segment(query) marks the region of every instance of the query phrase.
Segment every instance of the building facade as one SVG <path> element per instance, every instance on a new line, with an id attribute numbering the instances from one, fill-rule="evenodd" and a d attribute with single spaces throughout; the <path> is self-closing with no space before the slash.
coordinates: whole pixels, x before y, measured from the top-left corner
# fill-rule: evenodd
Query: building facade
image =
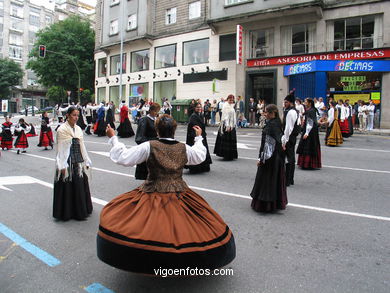
<path id="1" fill-rule="evenodd" d="M 379 122 L 381 127 L 390 128 L 390 99 L 386 99 L 390 90 L 390 2 L 374 0 L 368 1 L 336 1 L 332 0 L 298 1 L 235 0 L 179 1 L 172 5 L 170 1 L 159 1 L 158 7 L 155 1 L 131 1 L 133 5 L 146 5 L 147 9 L 137 16 L 144 23 L 138 22 L 132 37 L 125 33 L 123 52 L 122 94 L 119 95 L 120 69 L 118 65 L 120 34 L 111 36 L 109 30 L 113 19 L 120 19 L 120 14 L 116 14 L 115 7 L 121 5 L 119 0 L 110 0 L 100 11 L 100 17 L 105 20 L 97 26 L 102 42 L 96 42 L 96 96 L 99 101 L 112 100 L 118 103 L 121 96 L 131 100 L 141 97 L 151 98 L 160 103 L 162 97 L 182 99 L 190 98 L 217 99 L 231 93 L 249 98 L 263 98 L 269 103 L 275 103 L 281 107 L 283 98 L 293 88 L 299 98 L 314 97 L 349 99 L 353 103 L 359 99 L 366 100 L 373 99 L 380 109 Z M 132 13 L 123 8 L 128 22 Z M 106 15 L 110 15 L 109 24 Z"/>

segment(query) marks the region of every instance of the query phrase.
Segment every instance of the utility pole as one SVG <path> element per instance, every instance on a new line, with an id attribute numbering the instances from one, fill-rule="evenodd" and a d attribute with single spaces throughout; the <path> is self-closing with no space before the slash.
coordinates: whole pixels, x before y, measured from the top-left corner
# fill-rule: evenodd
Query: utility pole
<path id="1" fill-rule="evenodd" d="M 125 7 L 122 7 L 125 5 L 125 1 L 120 1 L 120 16 L 119 20 L 120 22 L 119 26 L 120 32 L 120 73 L 119 82 L 120 80 L 119 87 L 119 104 L 122 100 L 122 84 L 123 64 L 123 43 L 124 19 L 124 11 L 126 11 Z"/>

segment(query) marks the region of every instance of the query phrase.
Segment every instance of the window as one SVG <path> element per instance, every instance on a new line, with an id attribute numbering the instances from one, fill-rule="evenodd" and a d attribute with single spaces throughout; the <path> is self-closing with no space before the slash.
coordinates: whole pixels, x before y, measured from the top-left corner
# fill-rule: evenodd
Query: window
<path id="1" fill-rule="evenodd" d="M 256 58 L 269 56 L 273 56 L 273 32 L 272 28 L 267 30 L 263 30 L 251 31 L 250 34 L 251 49 L 250 56 L 252 58 Z"/>
<path id="2" fill-rule="evenodd" d="M 375 22 L 375 16 L 366 16 L 364 17 L 359 17 L 346 19 L 342 20 L 338 20 L 334 21 L 334 50 L 342 50 L 365 49 L 374 48 L 374 42 L 377 43 L 374 36 Z M 382 36 L 377 36 L 378 38 Z"/>
<path id="3" fill-rule="evenodd" d="M 11 5 L 10 10 L 10 15 L 15 17 L 22 18 L 23 18 L 23 7 L 15 5 Z"/>
<path id="4" fill-rule="evenodd" d="M 235 60 L 236 58 L 236 34 L 231 34 L 229 35 L 224 35 L 220 36 L 219 59 L 219 61 Z"/>
<path id="5" fill-rule="evenodd" d="M 110 28 L 109 35 L 113 35 L 118 34 L 118 20 L 114 20 L 110 22 Z"/>
<path id="6" fill-rule="evenodd" d="M 120 0 L 110 0 L 110 6 L 112 6 L 116 5 L 120 3 Z"/>
<path id="7" fill-rule="evenodd" d="M 183 65 L 195 64 L 204 63 L 208 63 L 209 61 L 209 39 L 201 39 L 203 40 L 198 40 L 194 41 L 186 42 L 183 43 Z"/>
<path id="8" fill-rule="evenodd" d="M 40 25 L 40 15 L 35 13 L 31 13 L 30 11 L 29 20 L 29 24 L 35 26 L 39 27 Z"/>
<path id="9" fill-rule="evenodd" d="M 22 46 L 23 44 L 22 36 L 18 34 L 10 33 L 9 36 L 9 43 L 15 45 Z"/>
<path id="10" fill-rule="evenodd" d="M 149 70 L 149 49 L 140 51 L 132 52 L 131 55 L 131 72 L 143 71 L 144 70 Z"/>
<path id="11" fill-rule="evenodd" d="M 198 18 L 201 16 L 201 3 L 202 2 L 198 1 L 189 4 L 189 19 L 193 19 Z"/>
<path id="12" fill-rule="evenodd" d="M 172 45 L 169 45 L 155 48 L 155 69 L 170 67 L 172 67 L 176 66 L 176 44 Z"/>
<path id="13" fill-rule="evenodd" d="M 161 105 L 164 103 L 162 102 L 164 98 L 168 98 L 169 101 L 172 101 L 173 97 L 177 96 L 176 95 L 176 80 L 171 80 L 173 81 L 167 81 L 155 82 L 154 85 L 154 96 L 153 101 L 160 104 Z"/>
<path id="14" fill-rule="evenodd" d="M 47 15 L 46 14 L 45 19 L 46 25 L 48 25 L 52 23 L 52 17 Z"/>
<path id="15" fill-rule="evenodd" d="M 11 18 L 11 24 L 10 26 L 12 30 L 15 30 L 23 32 L 23 21 L 20 20 L 16 18 Z"/>
<path id="16" fill-rule="evenodd" d="M 105 102 L 106 98 L 106 88 L 104 87 L 99 87 L 101 88 L 97 88 L 97 103 L 104 102 Z"/>
<path id="17" fill-rule="evenodd" d="M 29 44 L 34 44 L 35 40 L 36 40 L 36 36 L 35 32 L 31 31 L 29 31 Z"/>
<path id="18" fill-rule="evenodd" d="M 133 15 L 128 16 L 128 20 L 127 29 L 128 30 L 136 29 L 137 27 L 137 14 L 133 14 Z"/>
<path id="19" fill-rule="evenodd" d="M 107 72 L 107 58 L 100 58 L 102 59 L 98 59 L 98 77 L 105 77 Z"/>
<path id="20" fill-rule="evenodd" d="M 130 91 L 129 96 L 133 97 L 146 98 L 149 96 L 148 93 L 148 83 L 141 83 L 137 84 L 131 84 L 130 87 Z M 129 104 L 130 106 L 130 103 Z"/>
<path id="21" fill-rule="evenodd" d="M 315 29 L 315 23 L 311 24 L 302 24 L 290 26 L 286 26 L 281 28 L 281 49 L 283 55 L 306 53 L 314 52 L 314 43 L 316 30 Z"/>
<path id="22" fill-rule="evenodd" d="M 111 56 L 110 61 L 110 75 L 113 75 L 120 74 L 120 55 L 118 54 L 119 55 Z M 126 71 L 126 53 L 123 53 L 122 62 L 122 73 L 125 73 Z"/>
<path id="23" fill-rule="evenodd" d="M 10 44 L 9 49 L 9 58 L 16 59 L 17 59 L 21 60 L 22 58 L 22 47 L 12 46 Z"/>
<path id="24" fill-rule="evenodd" d="M 175 8 L 171 8 L 166 10 L 166 20 L 165 24 L 167 25 L 176 23 L 176 6 Z"/>
<path id="25" fill-rule="evenodd" d="M 253 0 L 225 0 L 225 5 L 231 5 L 241 3 L 249 2 L 253 2 Z"/>
<path id="26" fill-rule="evenodd" d="M 117 108 L 119 105 L 120 98 L 119 91 L 119 86 L 111 86 L 109 89 L 109 101 L 112 101 L 115 105 Z M 122 100 L 125 99 L 125 89 L 126 89 L 125 85 L 122 85 L 122 94 L 121 98 Z"/>

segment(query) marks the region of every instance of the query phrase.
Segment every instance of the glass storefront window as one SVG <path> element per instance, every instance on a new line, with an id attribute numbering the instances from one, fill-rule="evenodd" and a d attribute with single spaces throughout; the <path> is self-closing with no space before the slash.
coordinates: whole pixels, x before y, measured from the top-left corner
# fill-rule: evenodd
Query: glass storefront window
<path id="1" fill-rule="evenodd" d="M 138 102 L 141 98 L 144 100 L 145 100 L 149 97 L 148 88 L 149 87 L 148 83 L 141 83 L 137 84 L 131 84 L 130 87 L 129 97 L 130 95 L 129 101 L 129 105 L 133 105 L 133 104 Z"/>
<path id="2" fill-rule="evenodd" d="M 334 92 L 362 92 L 377 91 L 381 89 L 382 73 L 376 72 L 356 72 L 355 74 L 351 72 L 328 72 L 328 87 L 329 91 Z"/>
<path id="3" fill-rule="evenodd" d="M 98 59 L 98 77 L 105 77 L 107 72 L 107 58 L 100 58 L 102 59 Z"/>
<path id="4" fill-rule="evenodd" d="M 256 58 L 260 57 L 273 56 L 273 29 L 268 29 L 264 30 L 261 30 L 251 31 L 250 34 L 251 50 L 250 55 L 251 53 L 251 58 Z"/>
<path id="5" fill-rule="evenodd" d="M 168 98 L 169 101 L 172 101 L 172 97 L 177 95 L 176 94 L 176 80 L 172 80 L 174 81 L 167 81 L 155 82 L 154 85 L 154 97 L 153 101 L 162 105 L 162 102 L 163 98 Z"/>
<path id="6" fill-rule="evenodd" d="M 144 70 L 149 70 L 149 49 L 140 51 L 132 52 L 131 55 L 131 72 L 143 71 Z"/>
<path id="7" fill-rule="evenodd" d="M 208 63 L 209 61 L 209 39 L 204 39 L 200 40 L 186 42 L 183 42 L 183 65 L 197 64 L 204 63 Z"/>
<path id="8" fill-rule="evenodd" d="M 120 99 L 119 91 L 119 86 L 111 86 L 109 89 L 109 101 L 111 101 L 115 103 L 113 104 L 117 107 L 119 106 L 120 100 L 121 99 L 124 100 L 126 96 L 125 95 L 125 85 L 122 85 L 122 96 Z"/>
<path id="9" fill-rule="evenodd" d="M 174 45 L 169 45 L 155 48 L 155 69 L 157 69 L 169 67 L 175 67 L 176 65 L 176 44 L 172 44 Z"/>
<path id="10" fill-rule="evenodd" d="M 110 61 L 110 75 L 113 75 L 120 74 L 120 55 L 118 54 L 119 55 L 111 56 Z M 122 68 L 122 73 L 126 73 L 126 53 L 123 53 Z"/>
<path id="11" fill-rule="evenodd" d="M 348 50 L 365 49 L 374 48 L 375 38 L 374 39 L 375 31 L 375 16 L 365 16 L 363 17 L 358 17 L 334 21 L 334 50 Z M 381 39 L 381 36 L 377 36 L 378 39 Z"/>
<path id="12" fill-rule="evenodd" d="M 99 104 L 101 102 L 106 102 L 106 88 L 104 87 L 100 87 L 102 88 L 97 88 L 97 103 Z"/>

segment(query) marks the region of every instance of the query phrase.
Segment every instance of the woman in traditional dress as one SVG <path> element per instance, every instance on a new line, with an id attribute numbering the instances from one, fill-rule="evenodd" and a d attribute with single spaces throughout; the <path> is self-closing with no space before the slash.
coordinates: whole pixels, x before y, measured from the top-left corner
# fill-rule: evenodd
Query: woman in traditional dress
<path id="1" fill-rule="evenodd" d="M 341 98 L 336 106 L 336 107 L 338 110 L 338 116 L 339 120 L 338 121 L 342 135 L 344 138 L 348 138 L 350 135 L 348 118 L 349 114 L 349 108 L 346 107 L 342 99 Z"/>
<path id="2" fill-rule="evenodd" d="M 26 153 L 26 149 L 29 147 L 26 133 L 28 133 L 30 130 L 30 126 L 26 123 L 25 122 L 23 118 L 21 118 L 20 120 L 19 118 L 19 123 L 15 126 L 15 130 L 14 131 L 17 136 L 16 140 L 14 145 L 17 150 L 17 154 L 20 154 L 21 150 L 23 152 L 21 153 Z"/>
<path id="3" fill-rule="evenodd" d="M 194 173 L 209 172 L 210 170 L 210 165 L 212 162 L 208 147 L 207 139 L 206 138 L 207 134 L 205 129 L 206 127 L 202 114 L 202 105 L 199 103 L 197 103 L 194 108 L 194 112 L 191 116 L 188 125 L 187 130 L 186 145 L 193 146 L 195 142 L 196 134 L 195 129 L 194 131 L 194 126 L 199 126 L 202 130 L 203 144 L 206 148 L 207 151 L 206 160 L 198 165 L 193 165 L 188 166 L 190 173 Z"/>
<path id="4" fill-rule="evenodd" d="M 104 103 L 101 103 L 100 107 L 97 112 L 97 118 L 96 123 L 94 129 L 94 134 L 98 135 L 99 136 L 106 136 L 105 131 L 107 124 L 105 120 L 105 113 L 108 108 L 104 106 Z"/>
<path id="5" fill-rule="evenodd" d="M 297 149 L 298 159 L 297 165 L 304 169 L 318 169 L 322 167 L 321 162 L 321 153 L 319 135 L 317 119 L 316 110 L 314 106 L 314 101 L 310 98 L 305 99 L 305 104 L 306 110 L 304 116 L 304 121 L 301 138 Z"/>
<path id="6" fill-rule="evenodd" d="M 77 103 L 76 108 L 78 109 L 79 113 L 79 119 L 77 121 L 77 125 L 83 130 L 87 127 L 85 119 L 85 116 L 83 108 L 80 104 L 81 103 Z"/>
<path id="7" fill-rule="evenodd" d="M 97 240 L 97 252 L 99 259 L 108 264 L 117 268 L 133 272 L 151 274 L 156 275 L 157 268 L 172 269 L 181 269 L 192 268 L 213 269 L 228 265 L 235 257 L 235 246 L 233 234 L 221 217 L 214 211 L 202 197 L 189 188 L 182 178 L 183 165 L 197 165 L 206 159 L 206 150 L 202 143 L 201 129 L 195 125 L 196 136 L 195 144 L 191 147 L 175 140 L 174 135 L 177 124 L 171 116 L 165 114 L 156 119 L 156 128 L 159 136 L 158 140 L 148 141 L 130 149 L 126 149 L 125 145 L 119 142 L 112 129 L 108 126 L 107 133 L 111 145 L 110 158 L 116 163 L 129 167 L 146 161 L 149 171 L 147 180 L 138 188 L 120 195 L 109 202 L 103 209 L 100 216 L 100 222 Z"/>
<path id="8" fill-rule="evenodd" d="M 235 112 L 234 107 L 234 96 L 230 94 L 227 98 L 227 102 L 225 102 L 222 109 L 222 113 L 221 122 L 219 127 L 215 145 L 214 152 L 217 156 L 222 157 L 226 160 L 238 159 L 237 144 L 236 127 L 237 125 Z"/>
<path id="9" fill-rule="evenodd" d="M 10 150 L 8 149 L 12 149 L 13 138 L 11 130 L 12 124 L 9 117 L 5 117 L 5 121 L 2 125 L 1 140 L 1 145 L 0 145 L 3 150 L 5 149 Z"/>
<path id="10" fill-rule="evenodd" d="M 37 136 L 35 128 L 33 124 L 33 123 L 28 124 L 27 122 L 28 125 L 30 128 L 29 132 L 26 133 L 27 138 L 28 137 L 32 137 Z"/>
<path id="11" fill-rule="evenodd" d="M 251 194 L 252 199 L 251 207 L 258 212 L 272 212 L 276 210 L 282 210 L 286 208 L 287 202 L 286 179 L 285 170 L 284 155 L 281 138 L 282 138 L 282 124 L 279 115 L 277 106 L 273 104 L 268 104 L 263 113 L 266 119 L 265 125 L 262 131 L 262 137 L 258 161 L 257 165 L 258 165 L 255 182 Z"/>
<path id="12" fill-rule="evenodd" d="M 110 101 L 106 110 L 106 123 L 110 125 L 115 131 L 116 128 L 114 123 L 115 121 L 115 106 L 112 101 Z"/>
<path id="13" fill-rule="evenodd" d="M 46 147 L 50 146 L 53 150 L 53 144 L 54 142 L 52 130 L 50 126 L 50 122 L 49 120 L 48 113 L 47 112 L 43 112 L 42 116 L 41 125 L 41 129 L 39 141 L 38 146 L 41 147 L 45 147 L 44 151 L 49 149 Z"/>
<path id="14" fill-rule="evenodd" d="M 135 135 L 134 131 L 133 131 L 131 123 L 129 119 L 129 110 L 126 104 L 123 104 L 120 109 L 120 124 L 117 130 L 118 134 L 118 136 L 122 138 L 126 138 L 131 137 Z"/>
<path id="15" fill-rule="evenodd" d="M 327 126 L 325 140 L 325 145 L 330 146 L 337 146 L 343 143 L 343 139 L 339 125 L 338 120 L 338 110 L 336 107 L 336 103 L 332 101 L 332 102 L 329 103 L 330 108 L 328 111 L 328 117 L 326 122 Z"/>
<path id="16" fill-rule="evenodd" d="M 70 219 L 83 220 L 91 214 L 93 210 L 87 174 L 91 165 L 91 161 L 86 150 L 83 140 L 83 132 L 80 127 L 76 124 L 79 117 L 79 112 L 76 107 L 69 107 L 66 115 L 67 119 L 65 123 L 57 130 L 57 143 L 56 168 L 54 188 L 53 213 L 53 217 L 60 220 L 66 221 Z"/>

